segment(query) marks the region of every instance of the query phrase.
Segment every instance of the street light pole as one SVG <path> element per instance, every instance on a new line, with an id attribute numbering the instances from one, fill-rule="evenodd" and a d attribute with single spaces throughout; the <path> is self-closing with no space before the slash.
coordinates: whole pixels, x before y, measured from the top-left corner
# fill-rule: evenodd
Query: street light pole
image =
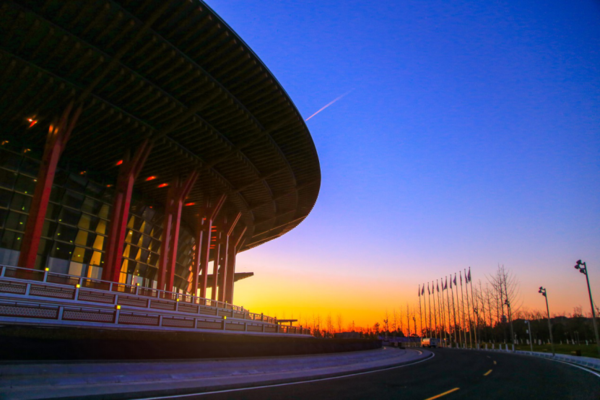
<path id="1" fill-rule="evenodd" d="M 509 300 L 505 300 L 505 304 L 507 305 L 509 317 L 510 327 L 511 334 L 511 338 L 510 342 L 514 344 L 514 334 L 512 318 L 511 307 Z"/>
<path id="2" fill-rule="evenodd" d="M 594 304 L 593 302 L 587 267 L 586 263 L 578 260 L 574 268 L 577 269 L 586 276 L 587 283 L 589 296 L 592 312 L 593 320 L 593 324 L 596 342 L 598 353 L 600 356 L 600 342 L 598 334 Z"/>
<path id="3" fill-rule="evenodd" d="M 547 308 L 548 322 L 550 338 L 551 345 L 553 356 L 555 356 L 555 353 L 553 341 L 551 324 L 550 319 L 549 307 L 548 303 L 547 292 L 545 288 L 541 287 L 539 289 L 539 293 L 540 293 L 545 297 Z"/>
<path id="4" fill-rule="evenodd" d="M 530 341 L 530 347 L 532 353 L 533 351 L 532 335 L 531 330 L 531 325 L 529 320 L 525 320 L 525 324 L 526 322 L 528 326 L 528 330 Z"/>

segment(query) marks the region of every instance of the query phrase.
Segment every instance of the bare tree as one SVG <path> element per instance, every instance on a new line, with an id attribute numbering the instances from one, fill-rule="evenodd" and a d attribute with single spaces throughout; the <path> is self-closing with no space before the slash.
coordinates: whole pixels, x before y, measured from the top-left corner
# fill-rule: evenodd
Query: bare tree
<path id="1" fill-rule="evenodd" d="M 389 331 L 389 314 L 387 310 L 386 310 L 383 321 L 383 328 L 384 332 L 388 333 Z"/>

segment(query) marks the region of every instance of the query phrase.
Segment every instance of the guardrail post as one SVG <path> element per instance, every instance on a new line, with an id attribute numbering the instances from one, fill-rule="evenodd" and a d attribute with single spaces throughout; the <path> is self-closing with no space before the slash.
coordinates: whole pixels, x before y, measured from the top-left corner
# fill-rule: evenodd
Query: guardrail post
<path id="1" fill-rule="evenodd" d="M 59 307 L 58 315 L 58 319 L 59 321 L 63 319 L 64 307 L 62 306 Z"/>
<path id="2" fill-rule="evenodd" d="M 5 276 L 6 266 L 1 266 L 2 268 L 2 272 L 0 273 L 0 277 L 4 277 Z"/>
<path id="3" fill-rule="evenodd" d="M 162 327 L 163 317 L 162 315 L 159 315 L 159 319 L 158 324 L 159 327 Z"/>
<path id="4" fill-rule="evenodd" d="M 261 313 L 261 321 L 264 321 L 264 313 Z"/>
<path id="5" fill-rule="evenodd" d="M 138 295 L 139 293 L 139 283 L 137 283 L 135 291 L 135 295 Z"/>
<path id="6" fill-rule="evenodd" d="M 31 283 L 27 283 L 26 285 L 26 289 L 25 296 L 29 296 L 30 295 Z"/>
<path id="7" fill-rule="evenodd" d="M 120 306 L 117 306 L 115 313 L 114 319 L 114 323 L 116 324 L 120 323 L 118 322 L 119 320 L 120 310 Z"/>
<path id="8" fill-rule="evenodd" d="M 224 316 L 223 317 L 222 323 L 223 327 L 222 331 L 223 329 L 225 332 L 226 328 L 226 318 L 228 317 Z"/>

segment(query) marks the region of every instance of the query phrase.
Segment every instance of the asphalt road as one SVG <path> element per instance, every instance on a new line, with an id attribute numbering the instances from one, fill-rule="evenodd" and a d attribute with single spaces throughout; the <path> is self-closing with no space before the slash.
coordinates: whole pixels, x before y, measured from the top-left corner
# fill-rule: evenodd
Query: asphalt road
<path id="1" fill-rule="evenodd" d="M 199 395 L 176 396 L 181 399 L 274 399 L 420 399 L 441 398 L 445 400 L 456 399 L 542 399 L 546 400 L 561 399 L 600 399 L 600 377 L 573 366 L 537 358 L 498 353 L 440 349 L 435 349 L 435 358 L 416 365 L 341 378 L 278 386 Z"/>

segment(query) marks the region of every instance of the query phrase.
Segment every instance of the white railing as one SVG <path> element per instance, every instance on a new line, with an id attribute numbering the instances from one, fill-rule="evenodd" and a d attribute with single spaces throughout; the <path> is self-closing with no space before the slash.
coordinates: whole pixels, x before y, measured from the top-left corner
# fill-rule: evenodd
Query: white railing
<path id="1" fill-rule="evenodd" d="M 309 334 L 309 330 L 298 327 L 278 325 L 276 318 L 250 312 L 241 307 L 200 297 L 89 278 L 10 266 L 0 265 L 0 295 L 6 299 L 0 301 L 0 320 L 5 321 L 12 318 L 11 323 L 24 319 L 54 320 L 67 325 L 74 321 L 85 324 L 103 324 L 135 325 L 158 328 L 180 328 L 185 330 L 210 329 L 274 333 Z"/>

